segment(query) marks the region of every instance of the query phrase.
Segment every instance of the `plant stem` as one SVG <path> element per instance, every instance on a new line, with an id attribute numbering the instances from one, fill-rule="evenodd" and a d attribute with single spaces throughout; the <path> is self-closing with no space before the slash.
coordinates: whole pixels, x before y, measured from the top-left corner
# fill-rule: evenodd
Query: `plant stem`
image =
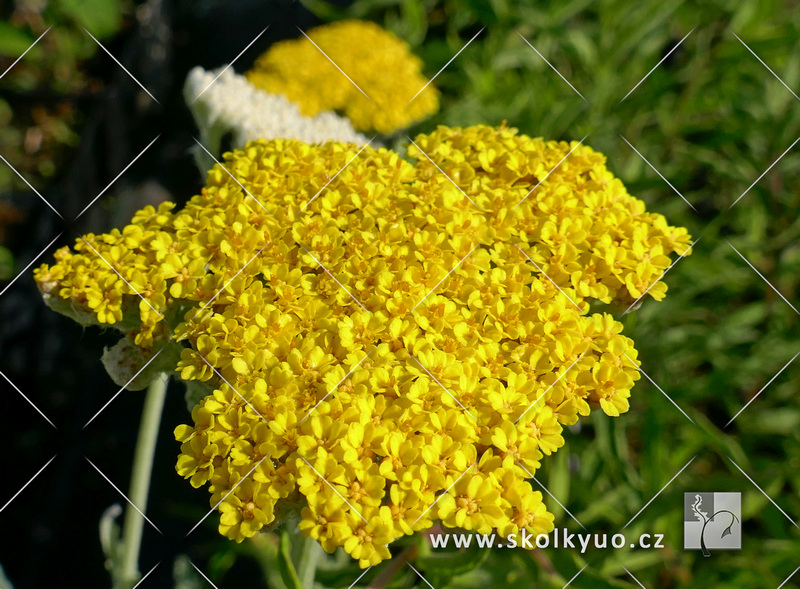
<path id="1" fill-rule="evenodd" d="M 169 375 L 163 372 L 148 387 L 145 399 L 135 452 L 128 498 L 130 502 L 127 506 L 125 515 L 122 544 L 123 554 L 123 563 L 120 579 L 122 587 L 132 587 L 140 578 L 138 564 L 144 521 L 143 514 L 146 510 L 153 460 L 161 417 L 165 399 Z"/>
<path id="2" fill-rule="evenodd" d="M 306 538 L 299 537 L 300 549 L 296 564 L 298 576 L 303 587 L 310 588 L 314 586 L 315 572 L 317 561 L 322 552 L 322 548 L 316 540 L 309 536 Z"/>
<path id="3" fill-rule="evenodd" d="M 395 576 L 400 569 L 408 562 L 416 559 L 418 555 L 418 546 L 412 545 L 406 548 L 388 563 L 381 573 L 373 580 L 368 589 L 384 589 Z"/>

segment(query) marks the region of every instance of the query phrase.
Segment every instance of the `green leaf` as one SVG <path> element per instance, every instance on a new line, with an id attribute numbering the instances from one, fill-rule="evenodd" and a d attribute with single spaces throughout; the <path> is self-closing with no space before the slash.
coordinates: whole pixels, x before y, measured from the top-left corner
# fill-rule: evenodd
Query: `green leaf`
<path id="1" fill-rule="evenodd" d="M 769 413 L 769 420 L 751 418 L 748 424 L 748 433 L 762 435 L 774 435 L 789 436 L 800 430 L 800 409 L 789 407 L 784 408 L 770 408 Z"/>
<path id="2" fill-rule="evenodd" d="M 316 564 L 315 577 L 316 584 L 320 584 L 326 587 L 348 587 L 352 584 L 354 579 L 358 578 L 363 572 L 358 566 L 356 561 L 339 546 L 331 555 L 322 552 Z M 359 583 L 362 585 L 366 584 L 369 577 L 365 576 Z"/>
<path id="3" fill-rule="evenodd" d="M 225 545 L 223 549 L 218 551 L 210 557 L 207 569 L 207 574 L 212 577 L 221 578 L 228 572 L 235 563 L 237 559 L 235 548 L 229 545 Z"/>
<path id="4" fill-rule="evenodd" d="M 106 371 L 116 384 L 132 391 L 143 390 L 156 378 L 162 373 L 172 373 L 179 360 L 182 346 L 174 341 L 155 340 L 152 353 L 147 354 L 126 335 L 110 348 L 105 348 L 101 359 Z"/>
<path id="5" fill-rule="evenodd" d="M 289 589 L 283 579 L 280 573 L 280 566 L 279 562 L 281 558 L 279 546 L 280 542 L 276 535 L 272 533 L 265 533 L 257 535 L 241 545 L 241 549 L 252 556 L 259 562 L 264 574 L 264 579 L 269 589 Z"/>
<path id="6" fill-rule="evenodd" d="M 480 568 L 484 564 L 491 553 L 500 552 L 478 547 L 474 533 L 455 530 L 453 532 L 473 536 L 468 548 L 463 548 L 452 550 L 433 549 L 424 533 L 417 536 L 417 544 L 419 552 L 415 565 L 435 587 L 444 586 L 450 587 L 449 582 L 455 578 Z M 496 536 L 496 541 L 502 541 L 502 537 Z M 462 587 L 466 585 L 452 585 Z"/>
<path id="7" fill-rule="evenodd" d="M 477 587 L 503 587 L 507 589 L 529 589 L 534 586 L 538 586 L 531 577 L 530 571 L 525 567 L 523 561 L 529 558 L 529 554 L 522 550 L 491 550 L 483 549 L 484 556 L 479 564 L 468 571 L 459 573 L 448 570 L 425 569 L 421 571 L 427 581 L 437 589 L 471 589 Z M 414 586 L 428 587 L 424 582 Z"/>
<path id="8" fill-rule="evenodd" d="M 568 448 L 563 448 L 548 458 L 549 462 L 548 469 L 547 489 L 552 493 L 552 498 L 546 493 L 542 493 L 545 499 L 549 511 L 558 519 L 564 516 L 564 509 L 562 506 L 569 502 L 570 487 L 569 454 Z M 538 490 L 538 485 L 533 485 L 534 489 Z"/>
<path id="9" fill-rule="evenodd" d="M 106 558 L 106 567 L 111 573 L 114 587 L 118 587 L 122 580 L 119 577 L 119 573 L 123 570 L 124 550 L 121 539 L 121 528 L 116 519 L 124 512 L 119 504 L 114 504 L 105 510 L 102 515 L 99 524 L 99 537 L 103 553 Z"/>
<path id="10" fill-rule="evenodd" d="M 8 279 L 13 275 L 14 267 L 14 262 L 12 253 L 6 248 L 0 245 L 0 280 L 4 280 Z M 0 35 L 2 35 L 1 31 Z"/>
<path id="11" fill-rule="evenodd" d="M 186 389 L 184 397 L 189 412 L 207 396 L 212 394 L 214 389 L 209 383 L 198 381 L 183 381 Z"/>
<path id="12" fill-rule="evenodd" d="M 636 586 L 632 579 L 630 583 L 621 581 L 617 579 L 611 579 L 605 578 L 591 568 L 586 568 L 571 585 L 578 589 L 586 588 L 597 589 L 634 589 Z"/>
<path id="13" fill-rule="evenodd" d="M 207 584 L 192 566 L 189 557 L 185 555 L 180 555 L 176 557 L 173 568 L 174 589 L 203 589 Z"/>
<path id="14" fill-rule="evenodd" d="M 122 16 L 119 0 L 59 0 L 57 4 L 58 9 L 79 26 L 87 29 L 91 34 L 99 39 L 107 38 L 116 33 L 121 28 Z"/>
<path id="15" fill-rule="evenodd" d="M 289 589 L 304 589 L 291 558 L 291 543 L 288 531 L 284 528 L 280 534 L 278 562 L 281 578 Z"/>
<path id="16" fill-rule="evenodd" d="M 0 55 L 13 58 L 19 58 L 26 50 L 30 48 L 36 37 L 7 22 L 0 22 Z M 41 47 L 35 46 L 28 54 L 28 56 L 37 56 L 41 51 Z"/>

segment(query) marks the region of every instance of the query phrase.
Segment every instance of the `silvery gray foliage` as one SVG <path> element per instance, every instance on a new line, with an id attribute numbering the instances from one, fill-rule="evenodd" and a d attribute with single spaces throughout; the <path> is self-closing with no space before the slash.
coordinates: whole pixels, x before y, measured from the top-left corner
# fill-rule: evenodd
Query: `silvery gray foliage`
<path id="1" fill-rule="evenodd" d="M 311 143 L 324 143 L 327 139 L 364 145 L 368 139 L 355 131 L 348 119 L 339 116 L 331 112 L 323 112 L 312 118 L 302 115 L 298 107 L 283 96 L 269 93 L 255 87 L 243 76 L 235 73 L 232 69 L 208 71 L 196 66 L 189 72 L 184 85 L 184 98 L 200 131 L 199 142 L 216 157 L 220 156 L 222 138 L 230 133 L 233 148 L 243 147 L 248 141 L 259 139 L 289 138 Z M 213 162 L 198 145 L 195 155 L 202 170 L 210 168 Z"/>

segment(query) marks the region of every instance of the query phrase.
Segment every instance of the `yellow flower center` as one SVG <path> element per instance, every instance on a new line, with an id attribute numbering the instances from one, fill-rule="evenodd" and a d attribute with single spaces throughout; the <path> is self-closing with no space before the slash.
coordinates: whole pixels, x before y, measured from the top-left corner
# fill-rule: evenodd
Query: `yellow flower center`
<path id="1" fill-rule="evenodd" d="M 456 502 L 459 509 L 466 510 L 469 515 L 478 511 L 478 506 L 477 502 L 473 499 L 466 496 L 460 496 Z"/>
<path id="2" fill-rule="evenodd" d="M 254 512 L 256 508 L 256 504 L 251 500 L 244 504 L 243 507 L 242 517 L 246 520 L 252 520 L 255 516 Z"/>

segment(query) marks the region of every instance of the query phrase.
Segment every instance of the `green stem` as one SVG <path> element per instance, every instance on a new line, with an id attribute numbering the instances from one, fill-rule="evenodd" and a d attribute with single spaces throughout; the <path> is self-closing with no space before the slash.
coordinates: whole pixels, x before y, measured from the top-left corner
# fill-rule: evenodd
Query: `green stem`
<path id="1" fill-rule="evenodd" d="M 308 538 L 299 537 L 300 548 L 297 560 L 297 571 L 302 587 L 309 588 L 314 587 L 315 571 L 317 562 L 322 552 L 322 548 L 318 542 L 309 536 Z"/>
<path id="2" fill-rule="evenodd" d="M 123 532 L 122 546 L 123 564 L 119 580 L 122 587 L 132 587 L 141 577 L 138 564 L 144 521 L 143 514 L 146 510 L 153 460 L 169 377 L 166 373 L 162 373 L 149 385 L 145 399 L 135 452 L 128 498 L 130 502 L 126 509 Z"/>

